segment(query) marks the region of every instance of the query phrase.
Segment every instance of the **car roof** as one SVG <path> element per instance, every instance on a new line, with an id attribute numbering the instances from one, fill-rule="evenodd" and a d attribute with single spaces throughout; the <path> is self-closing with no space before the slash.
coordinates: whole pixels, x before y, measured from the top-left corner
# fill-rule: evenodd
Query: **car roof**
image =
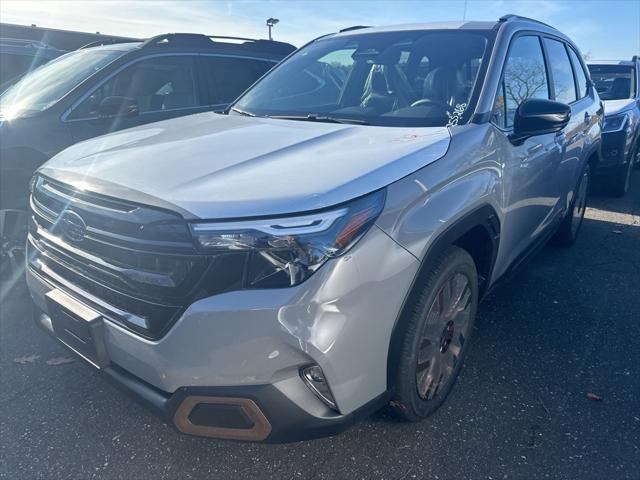
<path id="1" fill-rule="evenodd" d="M 356 27 L 345 29 L 335 34 L 335 36 L 340 36 L 366 34 L 375 33 L 408 31 L 435 30 L 456 30 L 460 29 L 481 30 L 491 30 L 496 26 L 496 22 L 487 22 L 474 21 L 470 22 L 436 22 L 422 23 L 404 24 L 384 26 L 374 27 Z"/>
<path id="2" fill-rule="evenodd" d="M 373 33 L 430 30 L 466 30 L 487 31 L 496 30 L 507 26 L 513 32 L 526 29 L 556 35 L 571 43 L 571 40 L 555 28 L 543 22 L 530 18 L 511 14 L 500 17 L 497 21 L 465 21 L 437 22 L 406 24 L 377 27 L 373 27 L 357 26 L 344 29 L 337 33 L 328 35 L 330 37 L 337 36 L 356 35 Z"/>
<path id="3" fill-rule="evenodd" d="M 11 53 L 50 57 L 55 57 L 65 53 L 65 51 L 42 42 L 28 39 L 8 38 L 0 38 L 0 50 L 6 53 L 11 52 Z"/>
<path id="4" fill-rule="evenodd" d="M 202 34 L 182 33 L 168 33 L 155 36 L 139 42 L 128 42 L 108 41 L 104 43 L 99 41 L 86 45 L 81 49 L 97 49 L 127 52 L 137 51 L 144 52 L 151 51 L 156 52 L 160 51 L 165 52 L 173 51 L 178 52 L 190 52 L 203 53 L 209 51 L 224 51 L 228 53 L 250 53 L 257 56 L 271 57 L 276 56 L 283 57 L 294 51 L 296 47 L 288 43 L 270 40 L 245 38 L 241 37 L 211 36 Z"/>

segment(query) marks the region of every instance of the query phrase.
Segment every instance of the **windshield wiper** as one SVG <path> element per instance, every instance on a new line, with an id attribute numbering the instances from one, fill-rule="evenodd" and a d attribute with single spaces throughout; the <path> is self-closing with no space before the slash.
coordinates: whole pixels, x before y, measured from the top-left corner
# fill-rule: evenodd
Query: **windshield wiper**
<path id="1" fill-rule="evenodd" d="M 278 119 L 289 120 L 308 121 L 330 123 L 349 124 L 366 125 L 370 125 L 366 120 L 347 118 L 336 117 L 328 116 L 323 116 L 310 114 L 308 115 L 279 115 L 269 116 L 269 118 Z"/>
<path id="2" fill-rule="evenodd" d="M 245 111 L 237 108 L 235 107 L 231 107 L 230 110 L 235 112 L 241 115 L 246 116 L 252 117 L 256 117 L 256 115 L 250 112 Z"/>

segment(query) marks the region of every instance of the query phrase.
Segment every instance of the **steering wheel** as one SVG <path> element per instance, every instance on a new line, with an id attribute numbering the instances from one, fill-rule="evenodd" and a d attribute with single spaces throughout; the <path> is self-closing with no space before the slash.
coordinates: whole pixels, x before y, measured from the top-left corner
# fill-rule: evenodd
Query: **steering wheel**
<path id="1" fill-rule="evenodd" d="M 431 105 L 442 108 L 443 109 L 448 112 L 452 112 L 453 111 L 453 107 L 447 104 L 447 103 L 436 101 L 429 99 L 419 99 L 411 104 L 411 107 Z"/>

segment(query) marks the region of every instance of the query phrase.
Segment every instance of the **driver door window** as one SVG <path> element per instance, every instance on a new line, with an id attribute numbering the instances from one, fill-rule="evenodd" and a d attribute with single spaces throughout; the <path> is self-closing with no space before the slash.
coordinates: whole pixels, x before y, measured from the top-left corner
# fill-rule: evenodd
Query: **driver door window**
<path id="1" fill-rule="evenodd" d="M 163 56 L 142 60 L 129 66 L 104 83 L 91 93 L 71 114 L 70 119 L 97 118 L 100 104 L 108 97 L 123 97 L 132 98 L 137 103 L 139 115 L 140 114 L 198 107 L 198 100 L 194 62 L 194 58 L 190 56 Z"/>
<path id="2" fill-rule="evenodd" d="M 512 128 L 516 110 L 523 101 L 529 98 L 549 99 L 549 89 L 543 53 L 539 37 L 535 36 L 523 36 L 518 38 L 512 43 L 505 66 L 503 77 L 493 110 L 493 123 L 502 128 Z"/>

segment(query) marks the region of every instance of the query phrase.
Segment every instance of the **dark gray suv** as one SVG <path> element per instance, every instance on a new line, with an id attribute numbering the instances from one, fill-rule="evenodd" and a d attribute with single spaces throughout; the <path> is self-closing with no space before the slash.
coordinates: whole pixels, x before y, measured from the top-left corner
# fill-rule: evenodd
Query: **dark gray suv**
<path id="1" fill-rule="evenodd" d="M 0 93 L 19 80 L 20 77 L 66 52 L 39 41 L 10 38 L 0 38 Z"/>
<path id="2" fill-rule="evenodd" d="M 211 110 L 223 109 L 262 75 L 295 49 L 292 45 L 274 41 L 186 34 L 165 34 L 140 42 L 113 44 L 80 49 L 58 58 L 26 76 L 0 97 L 0 208 L 20 208 L 26 205 L 28 181 L 35 169 L 56 153 L 77 142 L 114 131 L 170 118 Z"/>

